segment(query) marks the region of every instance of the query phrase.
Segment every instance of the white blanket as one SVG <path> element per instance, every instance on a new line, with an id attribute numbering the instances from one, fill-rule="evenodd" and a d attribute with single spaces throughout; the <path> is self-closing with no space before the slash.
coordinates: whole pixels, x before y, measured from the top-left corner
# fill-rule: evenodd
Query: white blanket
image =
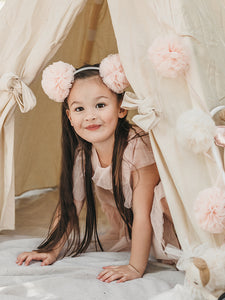
<path id="1" fill-rule="evenodd" d="M 18 266 L 16 263 L 16 258 L 19 253 L 30 250 L 35 249 L 41 239 L 15 239 L 3 241 L 0 244 L 0 300 L 42 299 L 91 300 L 112 300 L 118 299 L 129 300 L 145 300 L 153 299 L 160 294 L 170 290 L 178 283 L 182 284 L 184 278 L 182 273 L 170 267 L 150 261 L 145 274 L 142 278 L 122 283 L 103 283 L 95 278 L 103 266 L 118 264 L 127 264 L 129 259 L 129 253 L 125 252 L 116 253 L 110 252 L 90 252 L 75 258 L 66 257 L 50 266 L 40 266 L 40 262 L 34 262 L 29 266 Z"/>
<path id="2" fill-rule="evenodd" d="M 51 216 L 57 203 L 58 194 L 58 190 L 53 190 L 36 196 L 33 191 L 31 195 L 25 195 L 16 199 L 16 227 L 15 231 L 6 231 L 0 233 L 0 300 L 15 300 L 28 299 L 43 300 L 47 299 L 78 300 L 112 300 L 150 300 L 162 299 L 165 300 L 175 300 L 174 295 L 174 290 L 177 295 L 177 289 L 172 288 L 177 284 L 183 284 L 184 275 L 173 268 L 165 265 L 150 261 L 147 268 L 146 273 L 143 278 L 130 281 L 123 283 L 104 283 L 96 279 L 103 266 L 119 264 L 127 264 L 129 259 L 130 254 L 125 252 L 89 252 L 73 259 L 68 257 L 58 261 L 52 265 L 44 267 L 40 266 L 40 262 L 34 262 L 29 266 L 17 266 L 16 261 L 17 255 L 22 252 L 35 249 L 46 234 Z M 105 222 L 102 216 L 100 215 L 99 229 L 104 229 Z M 178 300 L 187 300 L 182 297 Z"/>

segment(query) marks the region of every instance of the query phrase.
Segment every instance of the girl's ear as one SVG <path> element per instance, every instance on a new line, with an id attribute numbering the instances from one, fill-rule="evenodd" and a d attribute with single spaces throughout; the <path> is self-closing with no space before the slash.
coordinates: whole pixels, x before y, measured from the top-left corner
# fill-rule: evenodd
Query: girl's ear
<path id="1" fill-rule="evenodd" d="M 119 112 L 119 118 L 124 118 L 126 116 L 128 111 L 125 109 L 120 107 Z"/>

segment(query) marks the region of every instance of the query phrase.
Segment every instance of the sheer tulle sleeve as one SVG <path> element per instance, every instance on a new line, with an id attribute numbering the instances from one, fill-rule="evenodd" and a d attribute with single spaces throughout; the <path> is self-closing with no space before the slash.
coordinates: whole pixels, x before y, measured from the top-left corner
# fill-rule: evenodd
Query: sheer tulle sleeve
<path id="1" fill-rule="evenodd" d="M 133 171 L 141 168 L 155 163 L 155 161 L 152 149 L 150 142 L 149 135 L 143 135 L 144 136 L 136 137 L 130 137 L 130 140 L 128 145 L 124 152 L 124 160 L 130 165 L 131 171 Z M 141 130 L 140 134 L 141 136 L 143 134 Z"/>
<path id="2" fill-rule="evenodd" d="M 83 201 L 85 198 L 84 179 L 82 169 L 82 156 L 81 151 L 78 151 L 76 156 L 74 165 L 73 170 L 73 194 L 74 200 L 79 201 Z"/>

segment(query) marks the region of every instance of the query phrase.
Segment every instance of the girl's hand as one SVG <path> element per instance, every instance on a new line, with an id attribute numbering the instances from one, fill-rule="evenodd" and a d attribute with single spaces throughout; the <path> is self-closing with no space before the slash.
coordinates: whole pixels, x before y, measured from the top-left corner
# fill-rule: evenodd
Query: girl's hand
<path id="1" fill-rule="evenodd" d="M 42 261 L 41 266 L 44 266 L 52 264 L 56 261 L 57 255 L 52 251 L 53 252 L 43 253 L 39 253 L 35 251 L 31 251 L 33 252 L 27 252 L 21 253 L 17 258 L 16 264 L 21 265 L 24 263 L 25 266 L 28 266 L 32 260 L 41 261 Z"/>
<path id="2" fill-rule="evenodd" d="M 109 266 L 103 267 L 104 271 L 103 271 L 98 275 L 97 279 L 101 280 L 101 281 L 109 283 L 115 280 L 117 280 L 117 283 L 119 283 L 134 279 L 142 277 L 142 274 L 131 265 L 129 263 L 128 265 L 116 266 Z"/>

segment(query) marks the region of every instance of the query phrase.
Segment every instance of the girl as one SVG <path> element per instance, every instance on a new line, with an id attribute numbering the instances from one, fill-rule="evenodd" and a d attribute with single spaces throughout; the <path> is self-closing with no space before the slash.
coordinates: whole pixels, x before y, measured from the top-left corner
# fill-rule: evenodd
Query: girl
<path id="1" fill-rule="evenodd" d="M 136 127 L 130 125 L 126 119 L 127 111 L 121 108 L 123 90 L 128 84 L 118 55 L 110 55 L 101 62 L 100 66 L 86 66 L 76 70 L 70 65 L 61 62 L 55 63 L 47 68 L 43 73 L 42 85 L 49 98 L 62 103 L 62 167 L 60 183 L 60 199 L 49 231 L 49 235 L 36 251 L 21 253 L 17 259 L 17 265 L 28 264 L 33 260 L 41 260 L 43 265 L 53 264 L 65 246 L 64 254 L 75 256 L 86 251 L 94 237 L 96 250 L 123 251 L 128 250 L 131 243 L 131 251 L 129 264 L 120 266 L 106 266 L 97 278 L 105 282 L 115 281 L 120 282 L 142 277 L 148 261 L 151 243 L 155 245 L 156 254 L 161 252 L 161 258 L 165 258 L 161 245 L 164 241 L 163 236 L 163 230 L 157 237 L 154 231 L 152 236 L 152 227 L 150 215 L 152 209 L 153 199 L 155 197 L 153 210 L 156 216 L 159 206 L 166 203 L 150 144 L 149 137 Z M 112 228 L 108 233 L 102 237 L 98 236 L 96 210 L 94 192 Z M 81 238 L 78 215 L 86 202 L 86 226 Z M 170 233 L 174 233 L 170 219 L 168 208 L 163 212 L 168 216 L 166 226 Z M 176 242 L 176 235 L 171 235 L 170 243 Z"/>

